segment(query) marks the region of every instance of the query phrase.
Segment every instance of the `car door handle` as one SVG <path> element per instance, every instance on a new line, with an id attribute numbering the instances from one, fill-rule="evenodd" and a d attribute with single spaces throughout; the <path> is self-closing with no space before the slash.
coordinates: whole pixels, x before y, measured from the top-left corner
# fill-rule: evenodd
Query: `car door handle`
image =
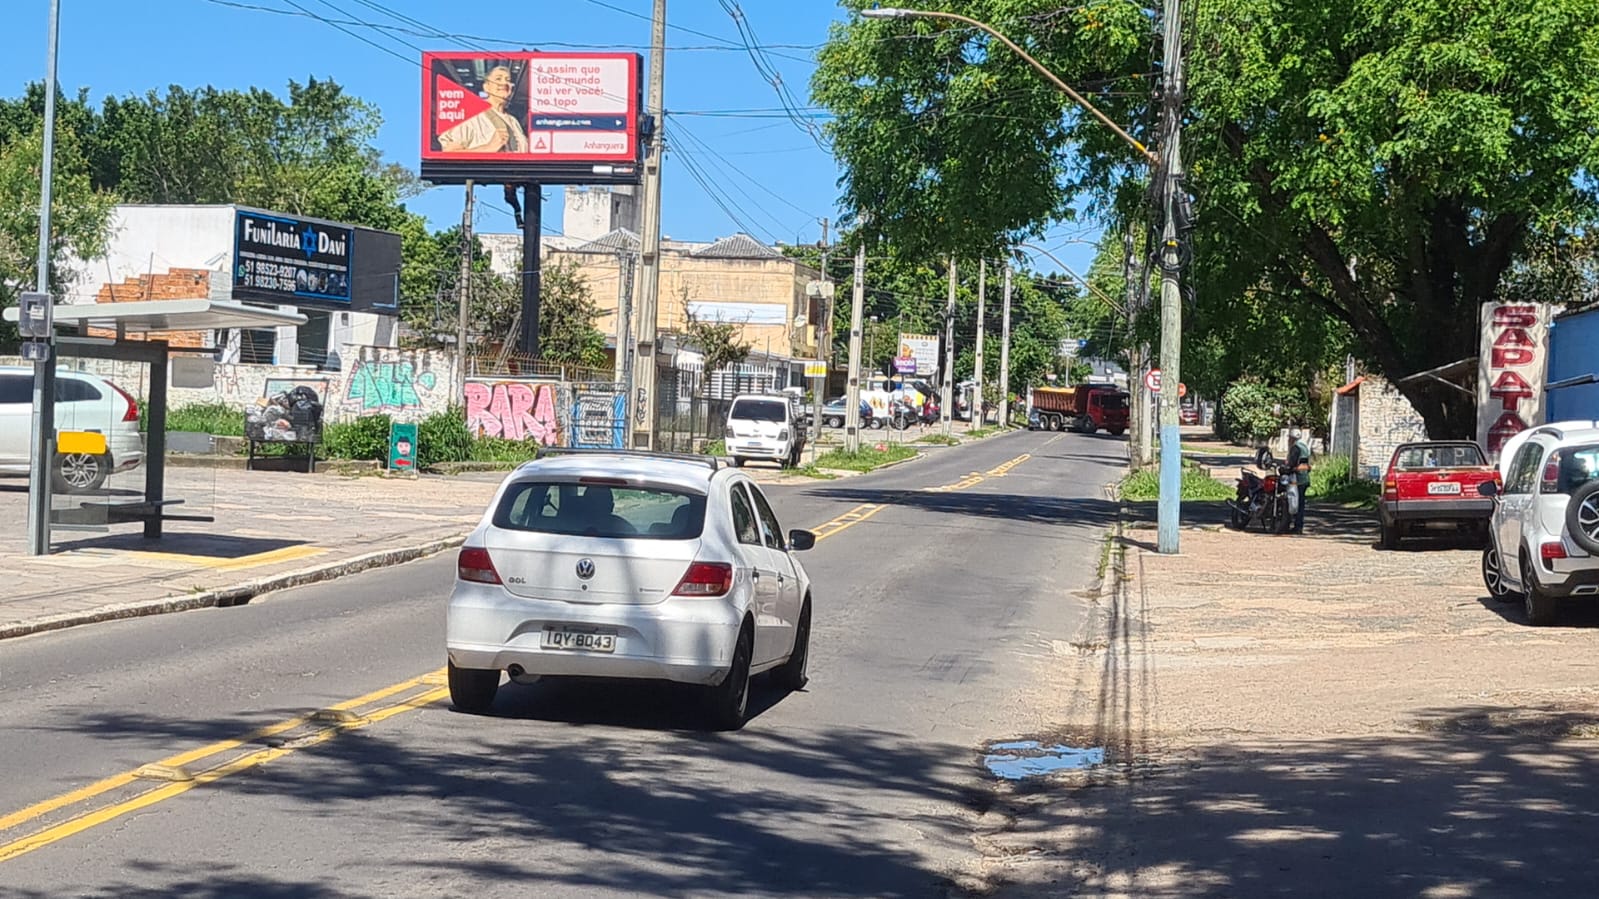
<path id="1" fill-rule="evenodd" d="M 785 578 L 780 572 L 777 576 L 777 582 L 780 586 L 785 583 Z"/>
<path id="2" fill-rule="evenodd" d="M 760 571 L 757 569 L 751 569 L 751 577 L 752 581 L 760 581 Z"/>

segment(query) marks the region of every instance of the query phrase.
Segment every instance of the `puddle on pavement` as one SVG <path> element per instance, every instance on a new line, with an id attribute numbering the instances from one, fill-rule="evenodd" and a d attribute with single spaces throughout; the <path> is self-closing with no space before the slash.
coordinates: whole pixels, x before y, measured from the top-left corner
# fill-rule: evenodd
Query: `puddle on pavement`
<path id="1" fill-rule="evenodd" d="M 1104 764 L 1105 752 L 1103 747 L 1077 748 L 1059 744 L 1045 745 L 1037 741 L 1028 740 L 993 743 L 989 745 L 982 764 L 993 774 L 1003 779 L 1016 780 L 1046 775 L 1063 771 L 1080 770 Z"/>

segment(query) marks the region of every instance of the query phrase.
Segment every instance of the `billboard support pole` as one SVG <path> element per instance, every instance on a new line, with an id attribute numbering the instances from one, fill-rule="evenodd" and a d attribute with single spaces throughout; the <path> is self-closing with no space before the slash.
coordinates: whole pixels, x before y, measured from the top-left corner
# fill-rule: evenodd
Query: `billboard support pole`
<path id="1" fill-rule="evenodd" d="M 539 358 L 541 271 L 540 235 L 542 228 L 542 203 L 541 184 L 527 182 L 524 186 L 524 209 L 522 244 L 522 320 L 521 351 L 532 359 Z"/>

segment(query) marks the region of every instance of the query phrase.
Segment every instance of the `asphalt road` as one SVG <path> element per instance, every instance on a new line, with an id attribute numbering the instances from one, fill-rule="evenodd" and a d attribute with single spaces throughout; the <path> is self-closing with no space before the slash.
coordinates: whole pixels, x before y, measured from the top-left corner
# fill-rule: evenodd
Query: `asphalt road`
<path id="1" fill-rule="evenodd" d="M 797 694 L 757 693 L 755 718 L 738 734 L 699 733 L 685 691 L 662 687 L 554 684 L 502 687 L 492 718 L 452 712 L 441 686 L 443 606 L 453 574 L 453 554 L 257 599 L 248 605 L 100 625 L 3 643 L 0 660 L 0 896 L 712 896 L 937 896 L 947 891 L 950 874 L 977 859 L 970 831 L 991 778 L 979 763 L 987 742 L 1027 737 L 1050 724 L 1050 697 L 1034 685 L 1085 615 L 1083 591 L 1095 581 L 1102 532 L 1114 512 L 1102 490 L 1124 458 L 1124 443 L 1106 438 L 1021 432 L 953 449 L 875 475 L 768 490 L 785 527 L 841 526 L 807 555 L 816 609 L 809 688 Z M 306 722 L 306 712 L 343 705 L 347 710 Z M 172 767 L 129 777 L 136 768 L 164 760 Z"/>

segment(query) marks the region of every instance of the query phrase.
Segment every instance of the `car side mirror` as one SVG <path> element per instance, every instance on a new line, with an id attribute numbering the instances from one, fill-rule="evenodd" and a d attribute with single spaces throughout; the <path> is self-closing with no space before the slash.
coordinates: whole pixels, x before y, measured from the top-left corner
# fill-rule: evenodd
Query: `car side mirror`
<path id="1" fill-rule="evenodd" d="M 1500 495 L 1500 489 L 1498 483 L 1491 481 L 1479 483 L 1477 490 L 1479 495 L 1486 498 L 1494 498 Z"/>
<path id="2" fill-rule="evenodd" d="M 816 542 L 816 535 L 811 531 L 800 529 L 794 529 L 789 532 L 789 548 L 794 551 L 806 551 L 812 549 Z"/>

